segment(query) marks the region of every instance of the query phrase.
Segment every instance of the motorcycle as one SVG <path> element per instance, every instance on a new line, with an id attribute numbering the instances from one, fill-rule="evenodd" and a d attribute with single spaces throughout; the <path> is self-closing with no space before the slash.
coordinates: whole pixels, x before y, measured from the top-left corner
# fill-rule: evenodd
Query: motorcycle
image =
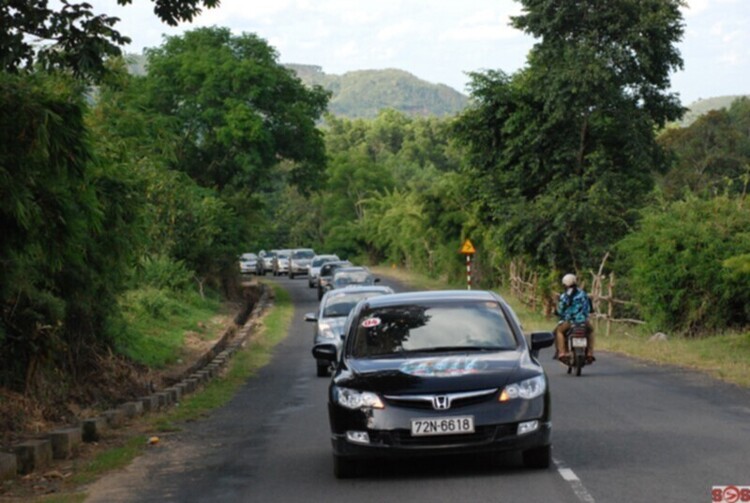
<path id="1" fill-rule="evenodd" d="M 567 372 L 570 375 L 575 368 L 576 376 L 580 376 L 583 367 L 588 364 L 587 353 L 589 343 L 588 330 L 585 323 L 574 323 L 568 330 L 565 335 L 568 355 L 567 361 L 562 362 L 568 367 Z"/>

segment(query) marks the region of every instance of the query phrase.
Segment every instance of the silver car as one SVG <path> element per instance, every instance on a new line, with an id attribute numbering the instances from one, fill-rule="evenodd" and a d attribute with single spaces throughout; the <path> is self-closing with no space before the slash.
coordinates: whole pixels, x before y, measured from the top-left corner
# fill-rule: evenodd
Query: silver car
<path id="1" fill-rule="evenodd" d="M 273 275 L 277 276 L 288 273 L 289 268 L 289 261 L 291 250 L 289 249 L 284 249 L 282 250 L 278 250 L 274 257 L 273 264 Z"/>
<path id="2" fill-rule="evenodd" d="M 393 293 L 392 288 L 385 286 L 360 286 L 337 289 L 326 293 L 322 299 L 317 313 L 309 313 L 305 315 L 305 320 L 309 322 L 315 322 L 313 346 L 320 344 L 333 344 L 340 350 L 343 344 L 342 339 L 347 317 L 352 309 L 359 301 L 376 296 Z M 330 365 L 328 361 L 316 361 L 317 376 L 322 377 L 328 375 Z"/>
<path id="3" fill-rule="evenodd" d="M 314 249 L 304 248 L 292 250 L 289 261 L 289 278 L 293 280 L 296 275 L 303 275 L 308 273 L 309 266 L 315 254 Z"/>
<path id="4" fill-rule="evenodd" d="M 331 254 L 325 255 L 317 255 L 312 259 L 308 268 L 308 284 L 309 288 L 316 288 L 320 272 L 321 266 L 328 262 L 339 261 L 340 259 L 337 255 Z"/>

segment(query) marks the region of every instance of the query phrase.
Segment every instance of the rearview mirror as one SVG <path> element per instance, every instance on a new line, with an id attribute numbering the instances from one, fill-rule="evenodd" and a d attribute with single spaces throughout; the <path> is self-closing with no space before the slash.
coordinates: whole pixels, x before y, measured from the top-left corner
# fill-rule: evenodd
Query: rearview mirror
<path id="1" fill-rule="evenodd" d="M 333 362 L 336 360 L 337 352 L 336 346 L 332 344 L 318 344 L 313 347 L 312 352 L 313 356 L 318 360 Z"/>
<path id="2" fill-rule="evenodd" d="M 530 334 L 531 343 L 531 347 L 532 351 L 534 351 L 551 346 L 555 340 L 555 335 L 551 332 L 535 332 Z"/>

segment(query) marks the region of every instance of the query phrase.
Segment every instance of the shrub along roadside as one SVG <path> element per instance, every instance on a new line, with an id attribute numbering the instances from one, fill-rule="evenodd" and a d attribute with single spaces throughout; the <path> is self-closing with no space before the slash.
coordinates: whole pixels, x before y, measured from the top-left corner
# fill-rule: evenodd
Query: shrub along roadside
<path id="1" fill-rule="evenodd" d="M 145 432 L 151 433 L 178 430 L 180 422 L 198 419 L 206 415 L 210 411 L 227 403 L 242 385 L 270 360 L 274 346 L 286 337 L 292 320 L 294 310 L 288 292 L 275 285 L 270 285 L 274 288 L 275 298 L 274 305 L 264 317 L 259 329 L 245 347 L 234 354 L 228 365 L 226 372 L 210 382 L 201 390 L 184 398 L 179 407 L 148 417 L 125 433 L 122 445 L 99 453 L 95 458 L 83 461 L 75 466 L 75 474 L 66 481 L 60 494 L 36 499 L 40 503 L 70 503 L 84 501 L 87 495 L 77 492 L 75 486 L 93 481 L 114 469 L 127 465 L 147 448 Z M 134 437 L 134 430 L 138 430 Z"/>
<path id="2" fill-rule="evenodd" d="M 605 323 L 595 325 L 597 332 L 597 349 L 612 352 L 658 364 L 673 365 L 692 369 L 704 372 L 715 378 L 750 388 L 750 332 L 726 332 L 712 336 L 696 338 L 671 337 L 667 340 L 655 341 L 649 340 L 652 335 L 646 328 L 629 325 L 613 325 L 611 334 L 607 337 Z M 523 323 L 525 331 L 551 330 L 557 321 L 553 318 L 548 318 L 537 312 L 532 311 L 507 291 L 501 289 L 497 291 L 514 309 Z M 389 276 L 420 289 L 467 288 L 454 284 L 449 284 L 428 278 L 415 272 L 381 266 L 371 268 L 380 276 Z"/>

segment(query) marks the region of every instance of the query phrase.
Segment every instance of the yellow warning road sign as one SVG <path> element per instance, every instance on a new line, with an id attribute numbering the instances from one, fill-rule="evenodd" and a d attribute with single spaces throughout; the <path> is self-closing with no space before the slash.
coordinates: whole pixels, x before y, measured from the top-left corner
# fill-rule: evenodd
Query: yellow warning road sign
<path id="1" fill-rule="evenodd" d="M 476 251 L 473 245 L 469 239 L 466 239 L 462 246 L 460 251 L 459 253 L 466 255 L 470 255 L 475 254 Z"/>

